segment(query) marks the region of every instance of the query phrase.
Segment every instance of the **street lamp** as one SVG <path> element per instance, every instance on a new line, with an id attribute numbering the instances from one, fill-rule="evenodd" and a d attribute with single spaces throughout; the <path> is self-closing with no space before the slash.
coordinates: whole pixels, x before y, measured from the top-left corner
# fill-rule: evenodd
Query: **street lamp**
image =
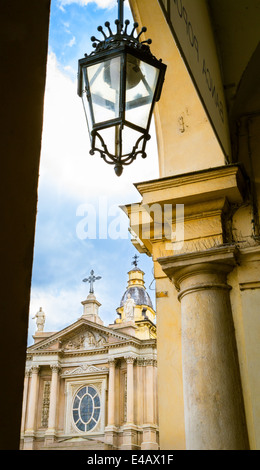
<path id="1" fill-rule="evenodd" d="M 150 48 L 151 40 L 141 41 L 140 37 L 146 28 L 142 28 L 139 34 L 135 33 L 139 24 L 134 23 L 132 31 L 128 34 L 129 20 L 123 21 L 123 0 L 118 0 L 118 18 L 115 22 L 116 26 L 116 33 L 112 32 L 109 21 L 105 23 L 107 33 L 100 25 L 97 29 L 103 36 L 102 41 L 92 36 L 94 51 L 79 60 L 78 77 L 78 94 L 82 99 L 87 120 L 91 144 L 91 155 L 98 151 L 106 163 L 114 165 L 115 173 L 120 176 L 123 170 L 123 165 L 130 165 L 139 154 L 144 158 L 146 157 L 145 149 L 147 141 L 150 139 L 149 130 L 152 115 L 155 103 L 159 100 L 166 70 L 166 66 L 152 55 Z"/>

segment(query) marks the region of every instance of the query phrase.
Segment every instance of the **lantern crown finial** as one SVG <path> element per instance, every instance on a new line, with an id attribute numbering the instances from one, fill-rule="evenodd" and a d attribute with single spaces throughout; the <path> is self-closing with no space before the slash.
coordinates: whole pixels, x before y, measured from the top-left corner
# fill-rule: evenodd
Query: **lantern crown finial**
<path id="1" fill-rule="evenodd" d="M 98 26 L 97 30 L 103 35 L 103 39 L 99 39 L 94 36 L 91 37 L 92 45 L 94 49 L 90 55 L 107 50 L 118 47 L 122 45 L 126 44 L 136 49 L 138 49 L 144 52 L 151 54 L 149 45 L 153 42 L 151 39 L 141 41 L 141 35 L 147 31 L 147 27 L 142 27 L 141 31 L 137 34 L 138 23 L 134 21 L 132 31 L 128 33 L 129 20 L 125 20 L 124 25 L 119 19 L 115 20 L 115 24 L 117 27 L 116 31 L 113 34 L 109 21 L 105 22 L 105 27 L 108 29 L 104 31 L 103 26 Z"/>

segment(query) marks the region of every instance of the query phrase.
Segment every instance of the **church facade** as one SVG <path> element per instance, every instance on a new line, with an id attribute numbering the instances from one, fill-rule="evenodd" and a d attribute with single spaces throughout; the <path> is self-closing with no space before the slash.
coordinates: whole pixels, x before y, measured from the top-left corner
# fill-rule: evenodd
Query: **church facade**
<path id="1" fill-rule="evenodd" d="M 87 299 L 82 302 L 83 314 L 77 321 L 58 332 L 44 332 L 45 315 L 41 308 L 36 315 L 37 330 L 34 336 L 34 344 L 28 348 L 26 366 L 21 432 L 21 450 L 39 450 L 48 449 L 63 450 L 68 449 L 73 450 L 88 449 L 99 450 L 158 449 L 157 362 L 155 313 L 151 300 L 144 286 L 143 273 L 136 265 L 129 273 L 128 285 L 117 311 L 118 317 L 113 324 L 105 327 L 99 315 L 100 304 L 95 296 L 93 286 L 94 273 L 87 279 L 90 283 L 90 291 Z"/>

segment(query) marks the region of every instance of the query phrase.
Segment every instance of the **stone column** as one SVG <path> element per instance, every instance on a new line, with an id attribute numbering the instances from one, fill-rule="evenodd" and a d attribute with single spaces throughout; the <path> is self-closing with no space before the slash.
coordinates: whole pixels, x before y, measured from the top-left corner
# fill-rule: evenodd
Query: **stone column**
<path id="1" fill-rule="evenodd" d="M 158 426 L 158 381 L 157 376 L 158 378 L 157 369 L 157 359 L 155 359 L 154 362 L 154 421 Z"/>
<path id="2" fill-rule="evenodd" d="M 145 382 L 146 396 L 145 405 L 146 403 L 146 418 L 145 420 L 147 424 L 154 424 L 154 384 L 153 363 L 153 359 L 147 359 L 146 362 L 145 372 L 146 376 Z"/>
<path id="3" fill-rule="evenodd" d="M 52 375 L 50 393 L 50 404 L 49 409 L 48 428 L 45 435 L 45 444 L 47 444 L 54 441 L 56 433 L 56 424 L 57 408 L 58 396 L 59 376 L 59 372 L 60 368 L 58 364 L 51 364 L 50 366 L 52 370 Z"/>
<path id="4" fill-rule="evenodd" d="M 109 359 L 109 379 L 108 400 L 108 425 L 110 426 L 114 426 L 115 424 L 115 359 L 113 359 L 115 358 Z"/>
<path id="5" fill-rule="evenodd" d="M 143 427 L 143 441 L 141 445 L 141 449 L 147 450 L 158 449 L 157 438 L 156 440 L 157 427 L 155 421 L 154 395 L 154 358 L 150 358 L 145 360 L 145 415 L 145 421 Z"/>
<path id="6" fill-rule="evenodd" d="M 242 450 L 248 448 L 247 432 L 245 423 L 244 410 L 239 369 L 237 357 L 236 343 L 229 294 L 230 287 L 228 286 L 226 276 L 232 270 L 235 263 L 235 250 L 233 246 L 213 248 L 202 252 L 189 253 L 160 259 L 159 261 L 164 271 L 173 281 L 179 292 L 179 299 L 181 303 L 182 321 L 182 344 L 186 446 L 187 450 Z"/>
<path id="7" fill-rule="evenodd" d="M 109 367 L 109 371 L 108 394 L 108 423 L 105 429 L 106 440 L 106 444 L 109 446 L 116 447 L 117 443 L 117 428 L 115 424 L 115 369 L 116 365 L 115 358 L 108 358 Z"/>
<path id="8" fill-rule="evenodd" d="M 134 395 L 135 391 L 134 386 L 134 365 L 135 357 L 131 355 L 125 357 L 127 365 L 127 410 L 126 423 L 123 429 L 123 444 L 122 448 L 126 450 L 135 449 L 137 444 L 137 428 L 134 422 Z"/>
<path id="9" fill-rule="evenodd" d="M 143 380 L 144 358 L 142 357 L 138 357 L 137 360 L 137 366 L 136 364 L 137 372 L 137 377 L 136 390 L 137 394 L 136 413 L 136 424 L 138 425 L 142 425 L 144 421 L 143 416 L 144 418 L 144 398 L 143 389 L 144 385 Z"/>
<path id="10" fill-rule="evenodd" d="M 24 450 L 32 450 L 33 446 L 35 427 L 36 410 L 37 408 L 36 406 L 38 402 L 37 398 L 38 384 L 38 380 L 39 366 L 32 366 L 31 371 L 31 377 L 29 389 L 29 394 L 27 410 L 27 420 L 25 429 L 24 440 Z"/>
<path id="11" fill-rule="evenodd" d="M 30 370 L 26 370 L 25 373 L 24 381 L 23 398 L 22 412 L 21 427 L 21 434 L 23 434 L 25 430 L 25 421 L 27 408 L 28 390 L 29 384 Z"/>

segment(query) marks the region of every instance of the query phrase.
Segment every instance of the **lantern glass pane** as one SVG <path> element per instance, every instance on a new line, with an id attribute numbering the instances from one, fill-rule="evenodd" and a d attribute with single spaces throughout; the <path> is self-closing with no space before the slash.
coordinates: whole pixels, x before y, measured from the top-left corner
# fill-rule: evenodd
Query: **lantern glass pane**
<path id="1" fill-rule="evenodd" d="M 94 118 L 94 124 L 114 119 L 119 117 L 120 80 L 121 60 L 120 56 L 87 67 L 87 72 L 91 98 Z"/>
<path id="2" fill-rule="evenodd" d="M 126 98 L 125 119 L 130 122 L 146 130 L 147 127 L 156 87 L 159 75 L 159 70 L 158 68 L 144 62 L 129 54 L 127 54 L 126 79 Z"/>

